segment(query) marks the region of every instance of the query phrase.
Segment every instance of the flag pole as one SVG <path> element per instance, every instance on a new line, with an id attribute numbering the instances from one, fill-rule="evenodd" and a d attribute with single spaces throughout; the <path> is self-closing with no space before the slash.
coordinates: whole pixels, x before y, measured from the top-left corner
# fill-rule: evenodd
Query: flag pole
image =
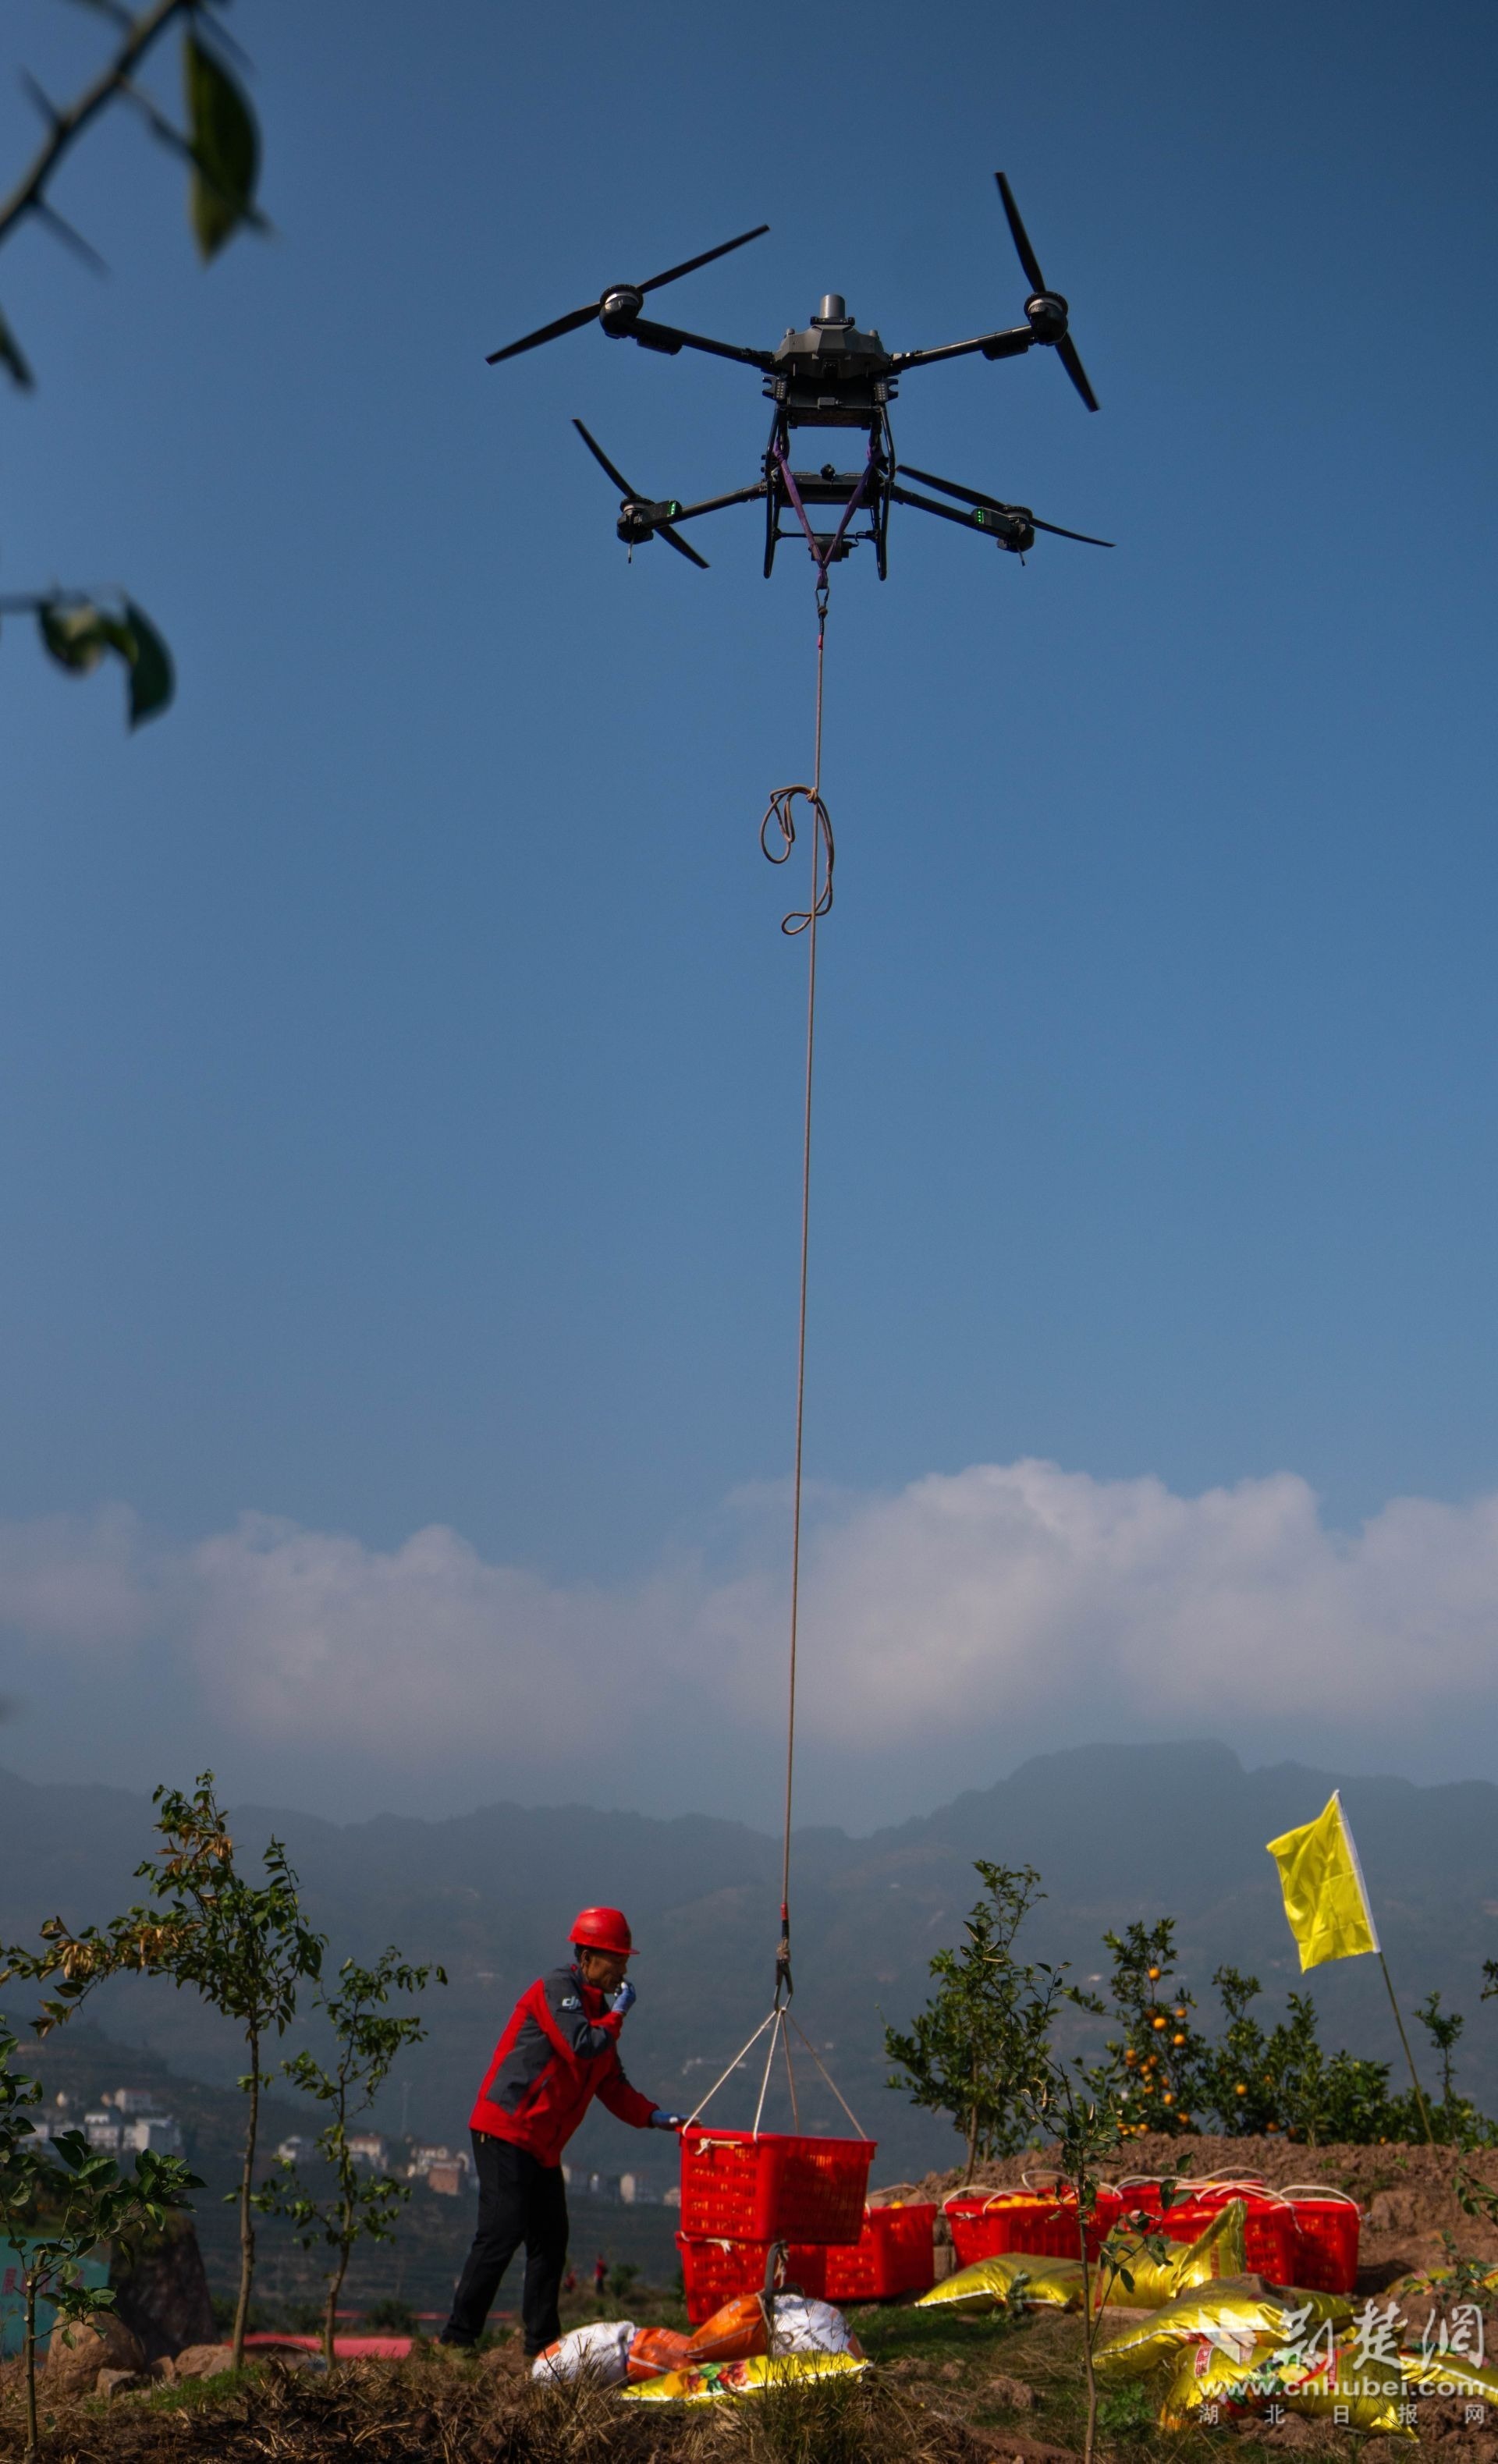
<path id="1" fill-rule="evenodd" d="M 1427 2142 L 1432 2147 L 1436 2144 L 1429 2111 L 1418 2076 L 1411 2049 L 1384 1954 L 1380 1947 L 1377 1954 L 1400 2040 L 1408 2065 Z"/>

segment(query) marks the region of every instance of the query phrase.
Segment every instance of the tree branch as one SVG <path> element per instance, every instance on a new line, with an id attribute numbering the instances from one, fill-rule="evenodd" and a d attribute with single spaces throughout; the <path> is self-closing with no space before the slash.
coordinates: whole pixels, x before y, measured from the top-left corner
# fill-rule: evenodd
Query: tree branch
<path id="1" fill-rule="evenodd" d="M 68 151 L 99 113 L 126 87 L 137 65 L 169 22 L 192 9 L 196 0 L 155 0 L 132 23 L 117 54 L 72 105 L 52 111 L 49 130 L 32 164 L 0 206 L 0 247 L 28 217 L 46 208 L 46 187 Z"/>

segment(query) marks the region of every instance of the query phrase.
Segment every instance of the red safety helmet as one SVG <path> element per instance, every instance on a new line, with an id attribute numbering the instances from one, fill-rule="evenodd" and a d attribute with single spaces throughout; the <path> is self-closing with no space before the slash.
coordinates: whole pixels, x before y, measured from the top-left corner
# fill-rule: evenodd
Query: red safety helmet
<path id="1" fill-rule="evenodd" d="M 575 1947 L 600 1950 L 628 1957 L 633 1949 L 629 1925 L 623 1912 L 615 1908 L 598 1906 L 583 1909 L 574 1921 L 569 1940 Z"/>

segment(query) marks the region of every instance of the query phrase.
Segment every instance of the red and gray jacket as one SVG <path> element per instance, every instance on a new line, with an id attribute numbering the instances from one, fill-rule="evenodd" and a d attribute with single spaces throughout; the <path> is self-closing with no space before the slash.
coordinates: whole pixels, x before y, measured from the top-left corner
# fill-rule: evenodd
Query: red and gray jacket
<path id="1" fill-rule="evenodd" d="M 620 2062 L 617 2046 L 623 2019 L 609 2011 L 604 1994 L 586 1984 L 578 1966 L 558 1968 L 531 1986 L 518 2003 L 482 2082 L 471 2118 L 471 2127 L 523 2148 L 544 2166 L 555 2167 L 595 2095 L 620 2119 L 641 2129 L 650 2125 L 653 2104 L 628 2082 Z"/>

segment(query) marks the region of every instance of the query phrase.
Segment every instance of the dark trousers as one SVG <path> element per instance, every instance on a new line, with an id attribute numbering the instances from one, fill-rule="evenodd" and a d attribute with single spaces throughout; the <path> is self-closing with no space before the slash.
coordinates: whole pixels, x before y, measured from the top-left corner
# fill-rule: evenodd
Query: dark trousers
<path id="1" fill-rule="evenodd" d="M 445 2344 L 473 2345 L 481 2334 L 502 2277 L 517 2250 L 523 2244 L 527 2255 L 521 2307 L 525 2352 L 533 2357 L 560 2336 L 559 2295 L 566 2259 L 569 2225 L 562 2167 L 544 2166 L 525 2150 L 475 2129 L 472 2134 L 479 2189 L 478 2219 L 474 2238 L 456 2288 L 452 2314 L 440 2339 Z"/>

